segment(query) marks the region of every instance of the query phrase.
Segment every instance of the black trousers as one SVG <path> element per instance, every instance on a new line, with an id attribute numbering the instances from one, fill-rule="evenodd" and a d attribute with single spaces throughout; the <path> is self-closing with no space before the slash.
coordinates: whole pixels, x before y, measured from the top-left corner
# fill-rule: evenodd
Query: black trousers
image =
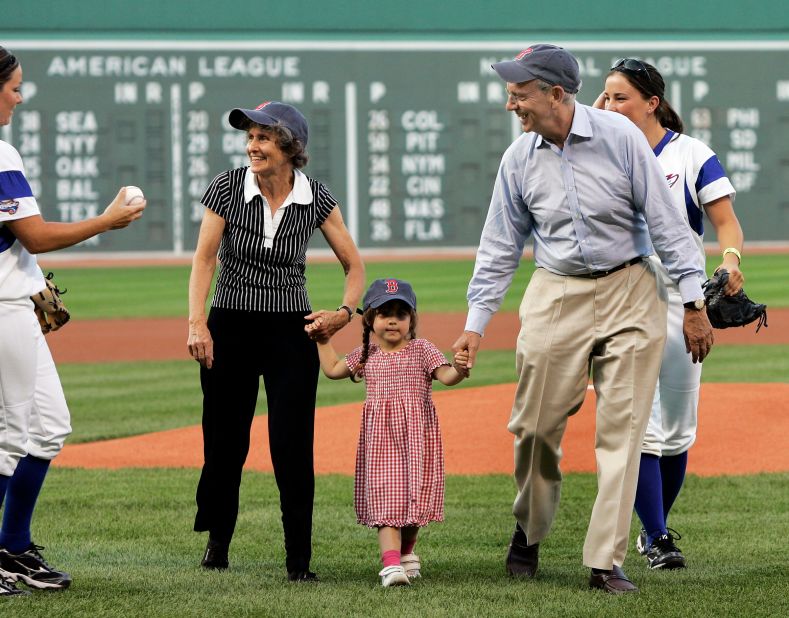
<path id="1" fill-rule="evenodd" d="M 214 344 L 214 362 L 210 370 L 201 367 L 201 384 L 203 392 L 203 412 L 204 464 L 196 493 L 197 511 L 194 530 L 209 531 L 212 538 L 229 543 L 233 535 L 238 514 L 241 473 L 250 447 L 250 431 L 258 394 L 259 377 L 263 376 L 268 403 L 269 444 L 276 481 L 279 490 L 286 551 L 286 567 L 289 572 L 308 569 L 311 556 L 311 538 L 314 489 L 313 447 L 315 402 L 319 365 L 316 345 L 304 333 L 304 313 L 265 313 L 211 308 L 208 321 Z"/>

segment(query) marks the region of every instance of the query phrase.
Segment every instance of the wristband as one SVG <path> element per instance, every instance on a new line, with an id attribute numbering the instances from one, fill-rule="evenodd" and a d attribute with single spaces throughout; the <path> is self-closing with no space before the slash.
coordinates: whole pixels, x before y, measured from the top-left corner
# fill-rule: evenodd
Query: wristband
<path id="1" fill-rule="evenodd" d="M 741 263 L 742 259 L 741 254 L 737 249 L 733 247 L 729 247 L 724 250 L 722 256 L 724 260 L 726 256 L 726 255 L 730 253 L 734 254 L 738 259 L 738 263 Z"/>
<path id="2" fill-rule="evenodd" d="M 347 312 L 349 316 L 348 323 L 352 320 L 354 313 L 352 309 L 346 305 L 342 305 L 335 310 L 338 311 L 343 310 Z"/>

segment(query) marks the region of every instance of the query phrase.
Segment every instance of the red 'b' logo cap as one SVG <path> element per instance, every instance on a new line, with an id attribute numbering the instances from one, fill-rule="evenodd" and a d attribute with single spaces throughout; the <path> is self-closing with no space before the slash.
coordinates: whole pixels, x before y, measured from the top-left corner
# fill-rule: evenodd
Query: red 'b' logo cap
<path id="1" fill-rule="evenodd" d="M 524 56 L 529 54 L 533 52 L 531 47 L 524 50 L 518 54 L 515 58 L 515 60 L 519 60 L 523 58 Z"/>

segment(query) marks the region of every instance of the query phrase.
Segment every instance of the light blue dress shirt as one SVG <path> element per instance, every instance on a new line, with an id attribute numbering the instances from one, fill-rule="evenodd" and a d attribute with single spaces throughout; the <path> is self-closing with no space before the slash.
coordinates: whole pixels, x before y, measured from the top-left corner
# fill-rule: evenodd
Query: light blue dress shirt
<path id="1" fill-rule="evenodd" d="M 527 238 L 533 234 L 535 264 L 559 275 L 578 275 L 607 270 L 639 256 L 647 256 L 656 251 L 674 281 L 678 283 L 683 302 L 703 298 L 701 282 L 706 274 L 696 266 L 698 250 L 687 224 L 673 203 L 663 171 L 641 130 L 624 116 L 576 103 L 570 132 L 561 150 L 535 133 L 524 133 L 507 149 L 502 158 L 467 295 L 469 306 L 466 329 L 482 334 L 491 317 L 498 309 L 520 261 Z"/>

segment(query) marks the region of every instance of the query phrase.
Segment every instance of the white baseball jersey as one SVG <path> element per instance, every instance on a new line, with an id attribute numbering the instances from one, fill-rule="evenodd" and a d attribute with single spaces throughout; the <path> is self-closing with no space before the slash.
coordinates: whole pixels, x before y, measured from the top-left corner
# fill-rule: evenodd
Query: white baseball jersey
<path id="1" fill-rule="evenodd" d="M 678 287 L 669 279 L 665 269 L 656 257 L 652 256 L 651 261 L 662 274 L 669 300 L 667 336 L 658 384 L 654 398 L 652 411 L 642 446 L 642 452 L 660 456 L 674 456 L 684 453 L 694 444 L 697 431 L 697 415 L 702 363 L 692 363 L 690 354 L 686 351 L 683 331 L 684 309 Z M 674 202 L 688 222 L 699 248 L 699 266 L 704 269 L 705 257 L 703 243 L 703 204 L 728 196 L 734 201 L 735 191 L 713 151 L 697 139 L 669 131 L 654 150 L 665 173 Z"/>
<path id="2" fill-rule="evenodd" d="M 28 252 L 5 225 L 5 222 L 28 217 L 39 214 L 40 210 L 25 175 L 21 158 L 15 148 L 0 140 L 0 301 L 21 299 L 29 297 L 44 288 L 45 284 L 41 271 L 34 256 Z"/>
<path id="3" fill-rule="evenodd" d="M 694 138 L 668 130 L 666 134 L 654 149 L 656 155 L 665 173 L 674 202 L 693 231 L 693 236 L 699 248 L 698 263 L 700 269 L 705 270 L 705 255 L 703 243 L 703 205 L 728 195 L 733 202 L 736 193 L 715 153 L 702 142 Z M 670 282 L 666 274 L 664 281 Z"/>
<path id="4" fill-rule="evenodd" d="M 28 454 L 43 459 L 52 459 L 58 454 L 71 430 L 69 412 L 54 362 L 34 312 L 30 296 L 44 288 L 45 281 L 35 258 L 11 232 L 4 223 L 40 214 L 39 208 L 24 173 L 21 157 L 12 146 L 0 140 L 0 311 L 3 321 L 0 331 L 0 444 L 0 474 L 11 477 L 19 460 Z"/>

